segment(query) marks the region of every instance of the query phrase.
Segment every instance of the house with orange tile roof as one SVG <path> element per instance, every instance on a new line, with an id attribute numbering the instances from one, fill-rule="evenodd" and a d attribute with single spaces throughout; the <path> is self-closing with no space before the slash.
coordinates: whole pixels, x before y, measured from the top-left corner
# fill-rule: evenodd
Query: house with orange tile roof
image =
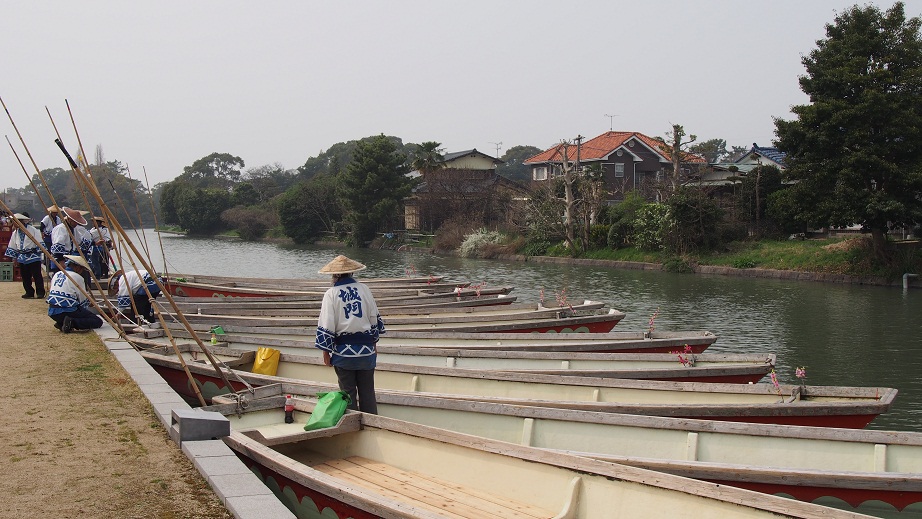
<path id="1" fill-rule="evenodd" d="M 653 199 L 657 184 L 669 179 L 672 169 L 671 151 L 666 143 L 638 132 L 610 131 L 579 144 L 562 143 L 529 158 L 523 163 L 531 167 L 533 183 L 547 182 L 563 174 L 563 161 L 574 167 L 578 161 L 580 168 L 595 164 L 600 165 L 606 187 L 614 200 L 622 200 L 626 192 L 638 190 Z M 686 152 L 682 158 L 682 173 L 686 177 L 700 166 L 707 165 L 703 157 Z"/>

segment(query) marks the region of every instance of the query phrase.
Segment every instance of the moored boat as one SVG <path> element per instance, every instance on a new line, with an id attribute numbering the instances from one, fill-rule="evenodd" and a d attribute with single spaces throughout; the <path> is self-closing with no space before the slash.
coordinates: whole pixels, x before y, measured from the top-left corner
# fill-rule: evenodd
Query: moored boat
<path id="1" fill-rule="evenodd" d="M 638 380 L 468 370 L 402 365 L 378 369 L 375 376 L 376 392 L 410 392 L 455 399 L 583 410 L 747 422 L 853 428 L 861 428 L 890 408 L 897 393 L 896 389 L 880 388 L 825 386 L 799 386 L 763 384 L 727 384 Z M 236 365 L 228 388 L 214 367 L 202 361 L 182 362 L 166 348 L 163 352 L 142 351 L 141 355 L 177 392 L 191 398 L 195 395 L 188 376 L 193 378 L 205 398 L 244 389 L 248 384 L 256 386 L 283 382 L 312 381 L 336 388 L 336 373 L 328 367 L 309 364 L 281 364 L 276 377 L 251 373 L 245 362 Z"/>
<path id="2" fill-rule="evenodd" d="M 411 316 L 459 320 L 470 320 L 475 317 L 494 316 L 498 318 L 510 318 L 507 316 L 532 317 L 542 317 L 568 315 L 573 315 L 602 309 L 606 303 L 588 300 L 581 303 L 564 307 L 556 306 L 549 307 L 540 304 L 512 303 L 505 305 L 489 305 L 458 307 L 443 306 L 439 303 L 410 305 L 405 304 L 397 305 L 383 304 L 378 306 L 383 318 L 399 318 Z M 306 307 L 297 303 L 287 302 L 274 306 L 264 302 L 249 305 L 246 300 L 229 302 L 224 298 L 213 303 L 185 303 L 182 298 L 176 298 L 174 307 L 185 314 L 201 314 L 227 316 L 290 317 L 317 318 L 320 310 L 319 305 Z M 163 313 L 172 314 L 175 308 L 158 301 L 158 306 Z"/>
<path id="3" fill-rule="evenodd" d="M 255 297 L 296 296 L 320 299 L 328 287 L 314 287 L 268 288 L 222 285 L 173 280 L 168 281 L 165 286 L 170 294 L 181 297 Z M 449 298 L 464 295 L 483 295 L 508 294 L 513 288 L 507 286 L 468 288 L 457 287 L 444 290 L 428 289 L 424 285 L 418 288 L 394 288 L 384 287 L 371 289 L 377 298 L 400 297 L 423 296 Z"/>
<path id="4" fill-rule="evenodd" d="M 585 377 L 620 378 L 668 381 L 736 383 L 756 383 L 774 368 L 774 354 L 708 354 L 684 355 L 680 362 L 675 354 L 649 353 L 593 353 L 469 350 L 391 346 L 379 346 L 377 360 L 378 370 L 386 370 L 399 365 L 442 367 L 463 370 L 486 371 L 499 371 Z M 237 366 L 252 364 L 255 358 L 255 350 L 214 347 L 212 351 L 220 354 L 224 361 Z M 281 355 L 280 364 L 311 364 L 317 366 L 323 365 L 321 352 L 315 348 L 305 348 L 301 353 Z M 198 349 L 197 345 L 185 344 L 179 347 L 190 354 Z M 278 368 L 280 372 L 290 373 L 294 370 L 286 366 Z M 158 348 L 157 352 L 169 354 L 168 350 Z"/>
<path id="5" fill-rule="evenodd" d="M 922 433 L 747 424 L 563 410 L 455 400 L 414 395 L 385 394 L 378 400 L 379 415 L 447 430 L 630 465 L 767 493 L 794 497 L 800 501 L 828 503 L 866 513 L 889 510 L 896 517 L 911 517 L 911 510 L 922 505 Z M 272 409 L 284 402 L 285 395 L 292 394 L 297 408 L 308 409 L 318 387 L 310 385 L 277 384 L 215 398 L 216 410 L 231 412 L 243 400 L 250 409 Z M 905 515 L 896 514 L 908 508 Z"/>
<path id="6" fill-rule="evenodd" d="M 607 333 L 625 317 L 624 313 L 614 309 L 580 312 L 556 309 L 549 311 L 535 311 L 527 313 L 450 315 L 431 314 L 427 315 L 408 315 L 391 314 L 386 317 L 386 329 L 396 331 L 498 332 L 533 333 Z M 234 325 L 261 329 L 260 333 L 287 335 L 292 333 L 291 328 L 306 328 L 317 324 L 317 317 L 271 317 L 201 314 L 183 314 L 188 323 L 206 323 L 212 326 Z"/>
<path id="7" fill-rule="evenodd" d="M 377 348 L 382 352 L 391 347 L 456 350 L 460 356 L 466 351 L 511 351 L 578 352 L 607 353 L 668 353 L 689 351 L 693 354 L 702 353 L 717 340 L 717 336 L 707 331 L 669 332 L 620 332 L 565 334 L 546 334 L 389 331 L 380 337 Z M 242 349 L 255 349 L 260 346 L 271 347 L 285 353 L 300 353 L 314 349 L 313 328 L 287 329 L 288 334 L 262 333 L 266 328 L 223 325 L 221 334 L 215 334 L 215 344 Z M 155 328 L 140 328 L 131 340 L 163 338 L 165 334 L 163 330 Z M 207 324 L 192 324 L 196 337 L 207 342 L 211 337 L 212 326 Z M 193 335 L 177 323 L 167 323 L 172 335 L 179 338 L 193 339 Z"/>
<path id="8" fill-rule="evenodd" d="M 313 406 L 298 402 L 292 424 L 283 424 L 282 407 L 234 410 L 226 414 L 234 431 L 223 440 L 300 517 L 313 517 L 321 510 L 338 518 L 537 517 L 579 518 L 656 517 L 861 517 L 856 514 L 651 471 L 438 429 L 376 415 L 348 411 L 334 427 L 306 432 L 302 426 Z"/>

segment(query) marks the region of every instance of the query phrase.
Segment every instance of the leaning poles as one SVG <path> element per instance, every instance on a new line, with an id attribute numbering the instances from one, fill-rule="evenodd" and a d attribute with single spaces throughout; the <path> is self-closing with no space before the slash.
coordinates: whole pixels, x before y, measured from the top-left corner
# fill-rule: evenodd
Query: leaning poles
<path id="1" fill-rule="evenodd" d="M 164 271 L 167 276 L 169 271 L 167 267 L 167 263 L 160 231 L 159 228 L 159 224 L 156 210 L 154 206 L 152 194 L 149 182 L 147 175 L 146 168 L 142 166 L 142 170 L 145 178 L 145 183 L 148 192 L 148 196 L 154 221 L 155 231 L 157 235 L 163 261 Z"/>
<path id="2" fill-rule="evenodd" d="M 220 364 L 195 332 L 193 327 L 184 316 L 172 296 L 163 285 L 156 274 L 156 272 L 140 252 L 112 212 L 103 200 L 90 174 L 86 173 L 86 183 L 92 195 L 100 206 L 107 219 L 116 229 L 126 244 L 147 272 L 151 274 L 152 279 L 166 298 L 170 305 L 176 312 L 175 316 L 190 333 L 198 346 L 205 354 L 228 388 L 232 390 L 232 386 Z M 63 144 L 58 144 L 73 168 L 77 169 L 75 163 Z M 73 117 L 68 103 L 68 110 L 73 123 Z M 74 128 L 76 133 L 76 124 Z"/>
<path id="3" fill-rule="evenodd" d="M 100 204 L 101 209 L 118 234 L 130 247 L 138 257 L 138 261 L 144 262 L 137 250 L 130 241 L 126 234 L 125 230 L 121 227 L 111 211 L 103 201 L 90 175 L 79 173 L 78 167 L 64 146 L 57 140 L 56 142 L 68 160 L 71 166 L 81 179 L 93 196 Z M 206 405 L 206 401 L 187 366 L 171 333 L 166 332 L 172 346 L 196 394 L 201 405 Z M 147 296 L 151 299 L 153 298 L 142 278 L 142 285 Z M 165 330 L 168 328 L 163 320 L 162 315 L 157 314 L 161 321 L 161 325 Z M 128 259 L 137 272 L 137 269 L 130 255 L 128 255 Z M 163 289 L 155 275 L 153 278 L 162 291 Z M 212 359 L 210 352 L 205 351 L 207 356 Z M 145 270 L 151 270 L 145 263 Z M 216 370 L 220 371 L 216 363 L 215 364 Z M 123 277 L 126 274 L 123 268 Z M 226 385 L 230 386 L 229 381 Z"/>

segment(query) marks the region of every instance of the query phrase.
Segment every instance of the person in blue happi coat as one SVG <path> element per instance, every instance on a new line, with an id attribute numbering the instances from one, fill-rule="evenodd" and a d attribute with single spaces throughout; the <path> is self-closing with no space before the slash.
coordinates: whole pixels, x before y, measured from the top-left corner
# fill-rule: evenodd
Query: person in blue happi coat
<path id="1" fill-rule="evenodd" d="M 315 346 L 323 351 L 324 364 L 335 369 L 340 389 L 349 395 L 351 401 L 348 408 L 377 415 L 377 408 L 374 387 L 374 374 L 376 363 L 376 345 L 380 335 L 385 333 L 384 325 L 374 298 L 369 288 L 353 278 L 353 273 L 367 267 L 340 254 L 318 272 L 331 275 L 333 286 L 324 293 L 316 331 Z"/>
<path id="2" fill-rule="evenodd" d="M 17 213 L 13 216 L 22 224 L 22 228 L 17 228 L 12 234 L 5 255 L 13 259 L 19 265 L 24 293 L 21 297 L 25 299 L 37 297 L 43 300 L 46 294 L 42 266 L 43 254 L 39 245 L 43 243 L 40 231 L 30 224 L 32 218 L 26 213 Z"/>
<path id="3" fill-rule="evenodd" d="M 49 305 L 48 316 L 55 321 L 55 327 L 65 333 L 69 333 L 75 330 L 86 330 L 100 328 L 103 323 L 101 318 L 88 309 L 90 302 L 88 297 L 89 289 L 84 277 L 89 272 L 90 268 L 84 257 L 72 255 L 64 255 L 65 269 L 57 271 L 52 278 L 46 301 Z"/>

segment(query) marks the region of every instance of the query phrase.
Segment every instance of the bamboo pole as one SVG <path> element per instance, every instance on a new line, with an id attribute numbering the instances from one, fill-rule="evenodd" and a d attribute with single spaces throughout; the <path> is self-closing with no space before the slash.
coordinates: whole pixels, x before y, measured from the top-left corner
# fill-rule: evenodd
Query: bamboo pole
<path id="1" fill-rule="evenodd" d="M 130 244 L 130 238 L 126 237 L 124 229 L 119 224 L 113 213 L 103 201 L 90 175 L 83 174 L 87 178 L 81 177 L 87 188 L 96 199 L 104 213 L 108 213 L 106 217 L 114 227 L 113 227 L 126 242 Z M 206 405 L 205 399 L 200 390 L 186 364 L 171 332 L 165 331 L 176 354 L 188 377 L 201 405 Z M 78 171 L 77 165 L 67 151 L 59 139 L 56 143 L 65 155 L 74 171 Z M 142 278 L 142 285 L 147 296 L 152 300 L 153 298 Z M 163 320 L 162 315 L 158 314 L 161 320 L 161 325 L 165 330 L 168 328 Z M 129 255 L 128 257 L 136 271 L 138 271 Z M 121 325 L 115 325 L 114 328 L 121 329 Z M 125 341 L 132 342 L 125 335 Z M 136 255 L 138 251 L 132 247 Z M 158 280 L 157 284 L 163 290 Z M 125 270 L 123 268 L 123 278 L 125 274 Z M 134 312 L 138 313 L 136 307 Z M 143 262 L 143 258 L 138 259 Z M 216 368 L 220 371 L 216 364 Z M 154 276 L 155 281 L 157 276 Z M 229 381 L 227 384 L 230 387 Z M 133 301 L 132 306 L 134 307 Z"/>
<path id="2" fill-rule="evenodd" d="M 0 96 L 0 104 L 3 108 L 20 141 L 36 172 L 44 188 L 51 199 L 52 205 L 56 205 L 54 201 L 53 196 L 47 184 L 44 180 L 36 163 L 28 147 L 25 143 L 24 139 L 2 98 Z M 42 201 L 43 209 L 48 215 L 47 207 L 49 207 Z M 42 200 L 40 195 L 37 190 L 36 194 Z M 31 181 L 31 177 L 27 174 L 27 178 Z"/>
<path id="3" fill-rule="evenodd" d="M 148 193 L 148 198 L 150 203 L 155 226 L 155 231 L 157 235 L 163 261 L 164 272 L 168 277 L 168 269 L 161 234 L 159 230 L 159 224 L 156 209 L 154 205 L 152 193 L 147 175 L 146 168 L 142 166 L 142 170 L 145 178 L 145 183 Z"/>
<path id="4" fill-rule="evenodd" d="M 171 306 L 176 312 L 175 316 L 192 335 L 196 343 L 205 354 L 227 387 L 232 390 L 232 386 L 225 373 L 221 368 L 217 360 L 194 331 L 192 326 L 181 311 L 172 296 L 163 285 L 154 270 L 141 254 L 106 204 L 103 201 L 89 173 L 87 173 L 87 184 L 90 188 L 91 193 L 97 200 L 103 211 L 107 213 L 107 219 L 114 225 L 138 260 L 148 272 Z M 76 166 L 63 144 L 59 143 L 59 146 L 65 154 L 72 166 Z M 77 131 L 71 110 L 68 103 L 68 110 L 75 132 Z"/>

